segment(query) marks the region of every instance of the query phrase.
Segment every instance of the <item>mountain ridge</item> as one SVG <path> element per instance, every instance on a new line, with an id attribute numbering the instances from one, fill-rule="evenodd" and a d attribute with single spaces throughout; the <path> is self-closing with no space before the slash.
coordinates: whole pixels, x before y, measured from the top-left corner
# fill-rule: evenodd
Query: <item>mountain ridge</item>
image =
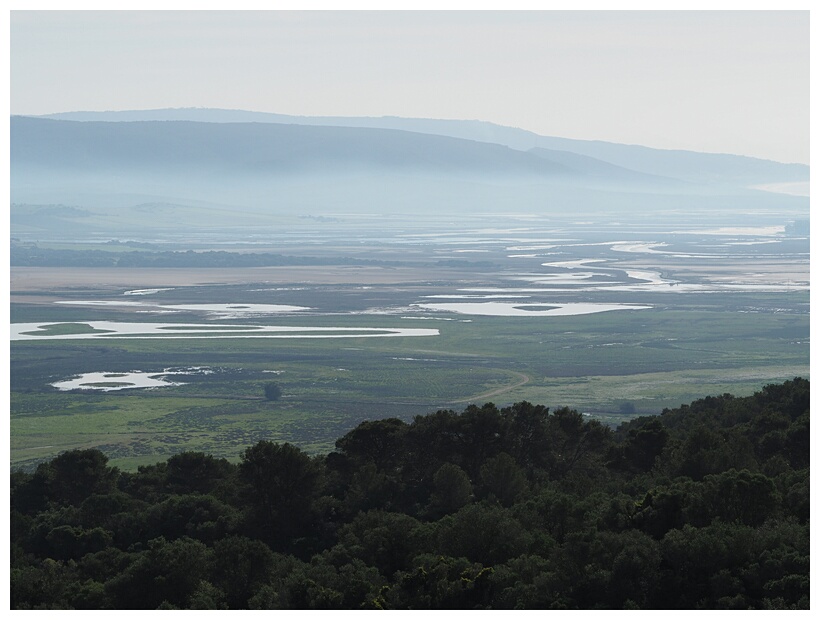
<path id="1" fill-rule="evenodd" d="M 164 109 L 96 112 L 70 112 L 45 115 L 39 117 L 78 121 L 125 122 L 140 120 L 191 120 L 216 123 L 247 122 L 261 122 L 289 124 L 383 128 L 455 137 L 477 141 L 501 144 L 513 149 L 526 151 L 536 148 L 574 152 L 639 172 L 699 183 L 715 182 L 716 177 L 731 177 L 733 183 L 758 184 L 761 176 L 768 177 L 763 183 L 793 182 L 808 181 L 809 166 L 797 163 L 789 163 L 726 153 L 709 153 L 679 149 L 661 149 L 635 144 L 626 144 L 596 140 L 586 140 L 540 135 L 524 129 L 500 125 L 487 121 L 459 119 L 429 119 L 392 116 L 371 117 L 300 116 L 263 112 L 209 108 L 168 108 Z M 692 158 L 696 155 L 701 163 L 693 163 Z"/>
<path id="2" fill-rule="evenodd" d="M 630 164 L 631 150 L 608 161 L 565 149 L 514 149 L 504 144 L 380 127 L 350 127 L 251 122 L 217 123 L 184 120 L 107 122 L 12 116 L 10 120 L 10 173 L 12 202 L 33 204 L 72 203 L 82 206 L 126 206 L 144 202 L 212 202 L 227 206 L 279 214 L 360 212 L 385 214 L 427 212 L 460 214 L 517 211 L 548 215 L 572 213 L 614 212 L 636 216 L 663 212 L 723 209 L 740 212 L 756 209 L 801 212 L 808 209 L 808 199 L 750 190 L 746 180 L 758 185 L 783 182 L 782 165 L 744 168 L 744 159 L 732 157 L 723 169 L 711 165 L 712 159 L 693 152 L 691 169 L 702 169 L 698 174 L 652 174 Z"/>
<path id="3" fill-rule="evenodd" d="M 182 165 L 186 162 L 204 166 L 230 160 L 244 170 L 262 168 L 291 172 L 317 164 L 350 168 L 358 164 L 378 166 L 480 171 L 487 169 L 499 173 L 534 174 L 538 176 L 568 173 L 566 167 L 502 145 L 469 141 L 451 137 L 379 128 L 362 128 L 265 123 L 204 123 L 193 121 L 139 121 L 118 123 L 41 120 L 28 117 L 11 117 L 11 156 L 13 165 L 28 162 L 76 167 L 86 161 L 95 165 L 117 158 L 128 165 Z M 154 152 L 146 153 L 145 148 L 153 148 Z M 50 148 L 55 142 L 61 149 Z"/>

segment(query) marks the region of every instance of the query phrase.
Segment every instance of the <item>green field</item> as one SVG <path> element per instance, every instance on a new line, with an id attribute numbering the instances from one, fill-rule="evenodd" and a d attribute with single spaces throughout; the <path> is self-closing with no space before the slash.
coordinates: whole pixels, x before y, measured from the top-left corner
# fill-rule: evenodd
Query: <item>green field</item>
<path id="1" fill-rule="evenodd" d="M 314 453 L 331 450 L 334 440 L 363 420 L 395 416 L 405 419 L 441 408 L 462 409 L 467 403 L 531 401 L 553 407 L 568 405 L 613 424 L 635 415 L 655 413 L 710 394 L 749 394 L 768 383 L 808 374 L 808 316 L 799 314 L 750 314 L 683 308 L 539 318 L 471 317 L 471 321 L 404 321 L 400 317 L 349 315 L 341 316 L 283 317 L 268 324 L 355 327 L 436 326 L 441 336 L 423 337 L 323 339 L 180 339 L 47 340 L 11 343 L 11 465 L 30 467 L 69 448 L 94 446 L 103 449 L 115 464 L 128 470 L 184 450 L 199 450 L 235 459 L 244 447 L 262 439 L 293 442 Z M 186 385 L 110 392 L 58 392 L 48 384 L 86 372 L 154 372 L 192 366 L 212 368 L 213 374 L 172 377 Z M 276 382 L 284 391 L 281 400 L 270 402 L 263 397 L 265 383 Z M 65 308 L 72 321 L 90 311 Z M 64 325 L 51 330 L 52 335 L 82 329 Z M 27 308 L 16 307 L 15 316 L 29 318 Z M 29 315 L 40 315 L 36 305 Z"/>

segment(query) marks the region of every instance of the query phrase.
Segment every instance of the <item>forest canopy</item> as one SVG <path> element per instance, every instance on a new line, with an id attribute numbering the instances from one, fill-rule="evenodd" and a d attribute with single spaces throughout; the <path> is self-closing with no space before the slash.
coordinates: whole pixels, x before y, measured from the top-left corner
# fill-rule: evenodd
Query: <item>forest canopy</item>
<path id="1" fill-rule="evenodd" d="M 69 451 L 29 472 L 11 472 L 11 609 L 809 609 L 809 381 L 797 378 L 742 398 L 726 394 L 632 420 L 614 430 L 568 407 L 553 410 L 526 402 L 500 408 L 491 403 L 417 416 L 408 422 L 393 418 L 366 420 L 338 440 L 334 452 L 313 457 L 294 445 L 262 441 L 245 449 L 237 463 L 196 452 L 185 452 L 134 472 L 118 471 L 98 449 Z"/>

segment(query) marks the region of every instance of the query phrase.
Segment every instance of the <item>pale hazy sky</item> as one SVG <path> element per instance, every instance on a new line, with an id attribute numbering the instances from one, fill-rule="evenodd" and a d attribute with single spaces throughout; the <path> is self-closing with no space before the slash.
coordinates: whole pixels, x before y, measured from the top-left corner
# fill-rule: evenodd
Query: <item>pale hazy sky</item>
<path id="1" fill-rule="evenodd" d="M 241 109 L 299 115 L 396 116 L 484 120 L 556 136 L 745 155 L 790 162 L 809 163 L 809 11 L 642 12 L 578 11 L 499 12 L 433 11 L 342 12 L 12 11 L 10 17 L 10 113 L 39 114 L 65 111 L 200 107 Z"/>

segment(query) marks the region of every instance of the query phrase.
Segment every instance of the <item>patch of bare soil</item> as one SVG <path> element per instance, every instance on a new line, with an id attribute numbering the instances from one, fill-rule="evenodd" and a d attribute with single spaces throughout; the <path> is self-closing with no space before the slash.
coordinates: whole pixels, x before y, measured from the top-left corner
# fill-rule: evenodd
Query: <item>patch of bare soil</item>
<path id="1" fill-rule="evenodd" d="M 14 294 L 27 293 L 44 293 L 55 290 L 86 289 L 162 287 L 174 287 L 221 284 L 285 284 L 289 283 L 314 284 L 379 284 L 425 282 L 431 278 L 446 279 L 463 277 L 463 273 L 453 270 L 436 270 L 434 275 L 428 270 L 417 268 L 391 268 L 377 267 L 331 266 L 303 267 L 285 266 L 235 269 L 149 269 L 18 267 L 11 267 L 10 293 Z"/>

